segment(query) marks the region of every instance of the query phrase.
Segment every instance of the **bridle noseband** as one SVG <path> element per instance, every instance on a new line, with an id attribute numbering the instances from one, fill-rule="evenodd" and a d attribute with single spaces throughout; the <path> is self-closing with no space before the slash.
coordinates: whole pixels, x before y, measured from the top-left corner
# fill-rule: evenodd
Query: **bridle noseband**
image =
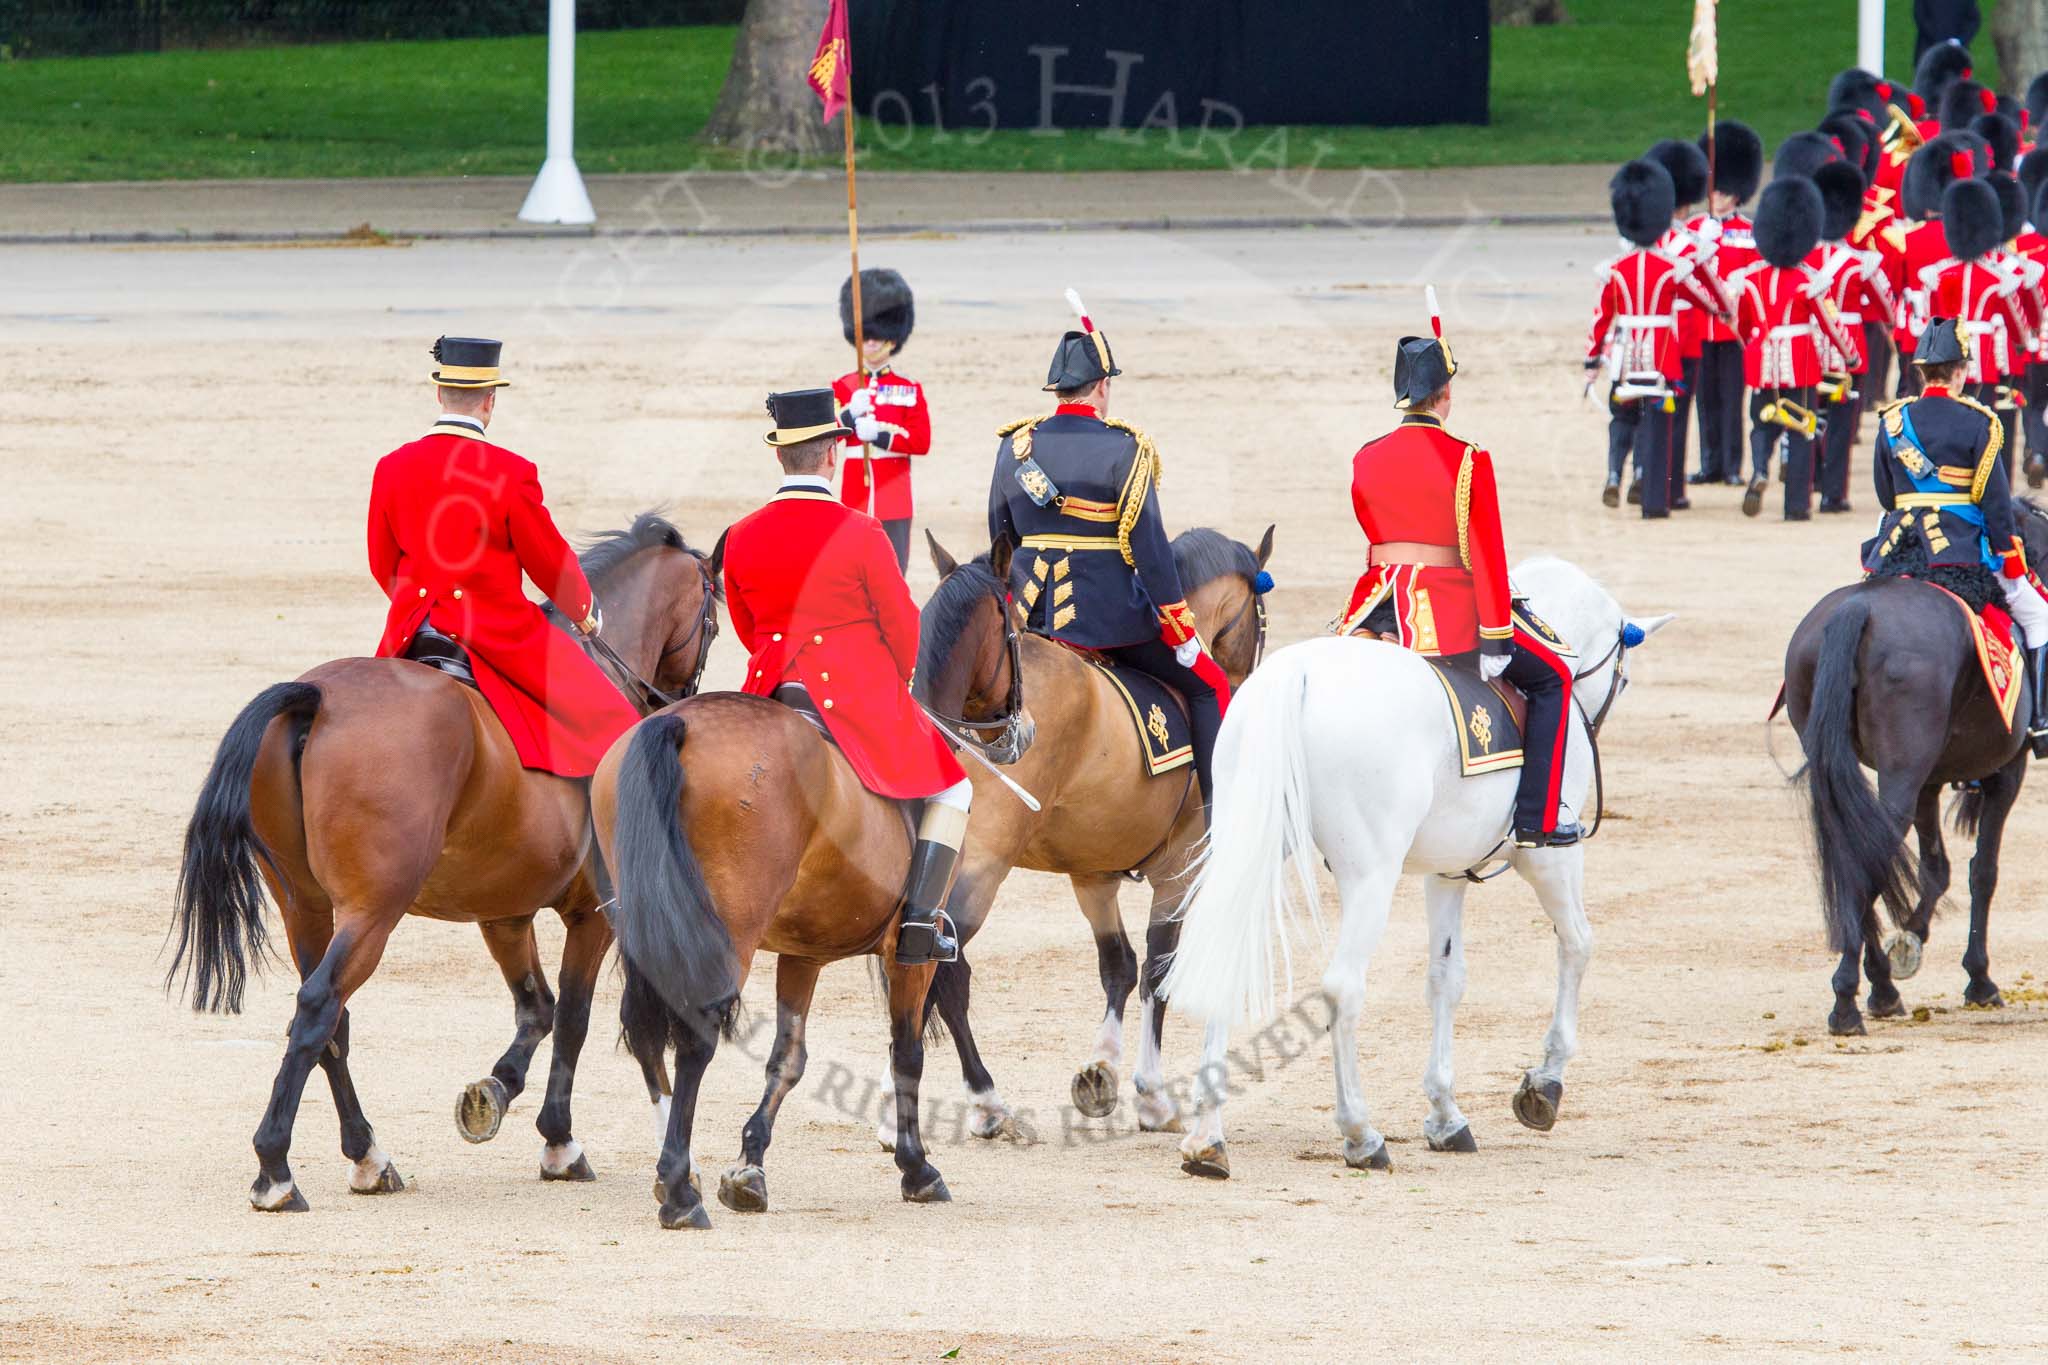
<path id="1" fill-rule="evenodd" d="M 693 671 L 678 693 L 667 692 L 641 676 L 600 636 L 580 637 L 589 652 L 609 665 L 615 684 L 645 715 L 697 694 L 708 663 L 710 647 L 717 635 L 715 582 L 705 559 L 692 551 L 687 551 L 700 575 L 702 590 L 700 611 L 690 630 L 679 643 L 665 648 L 658 656 L 653 671 L 658 677 L 663 661 L 701 640 L 701 645 Z"/>
<path id="2" fill-rule="evenodd" d="M 1005 598 L 995 596 L 1005 627 L 1005 643 L 1009 665 L 1009 687 L 1003 710 L 995 716 L 977 720 L 949 715 L 928 705 L 924 707 L 925 712 L 957 741 L 974 749 L 990 762 L 1004 767 L 1016 763 L 1029 748 L 1030 737 L 1023 695 L 1020 635 L 1014 614 Z M 984 735 L 989 729 L 997 732 L 992 740 Z"/>

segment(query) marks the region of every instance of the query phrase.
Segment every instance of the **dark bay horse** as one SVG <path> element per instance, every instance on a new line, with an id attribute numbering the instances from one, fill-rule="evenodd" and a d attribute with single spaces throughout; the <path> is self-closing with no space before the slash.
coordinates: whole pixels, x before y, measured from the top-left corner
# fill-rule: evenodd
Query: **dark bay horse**
<path id="1" fill-rule="evenodd" d="M 391 930 L 406 913 L 477 924 L 515 999 L 515 1038 L 487 1078 L 468 1087 L 457 1106 L 458 1125 L 472 1142 L 494 1135 L 543 1037 L 555 1037 L 546 1101 L 538 1115 L 544 1180 L 594 1179 L 571 1129 L 570 1091 L 600 964 L 611 939 L 591 865 L 585 783 L 523 768 L 510 739 L 480 693 L 425 664 L 393 658 L 335 659 L 255 697 L 222 739 L 186 833 L 175 920 L 178 942 L 170 979 L 186 972 L 195 1009 L 239 1012 L 246 978 L 265 955 L 264 886 L 279 907 L 301 983 L 284 1059 L 254 1142 L 260 1165 L 250 1202 L 263 1212 L 307 1209 L 287 1161 L 297 1107 L 313 1065 L 325 1071 L 335 1100 L 352 1191 L 367 1194 L 401 1191 L 405 1184 L 375 1140 L 350 1079 L 347 1001 L 375 970 Z M 646 512 L 626 530 L 605 534 L 581 557 L 585 572 L 606 609 L 605 639 L 632 674 L 664 691 L 693 691 L 716 633 L 717 569 L 660 516 Z M 551 905 L 568 928 L 556 1000 L 539 961 L 532 918 Z"/>
<path id="2" fill-rule="evenodd" d="M 1913 976 L 1938 903 L 1949 887 L 1950 866 L 1940 830 L 1940 798 L 1944 784 L 1967 784 L 1958 809 L 1957 829 L 1977 839 L 1969 870 L 1970 926 L 1962 964 L 1968 976 L 1965 1003 L 1992 1008 L 2004 1003 L 1988 971 L 1987 921 L 1997 882 L 2002 830 L 2025 777 L 2030 700 L 2024 688 L 2010 730 L 2003 724 L 1982 674 L 1970 630 L 1955 602 L 1928 583 L 1881 577 L 1836 590 L 1817 603 L 1795 631 L 1786 653 L 1784 698 L 1792 724 L 1801 737 L 1830 947 L 1839 952 L 1829 1029 L 1838 1036 L 1866 1032 L 1857 1001 L 1859 962 L 1870 983 L 1867 1006 L 1874 1017 L 1895 1017 L 1907 1011 L 1894 980 Z M 2021 525 L 2030 563 L 2048 563 L 2048 515 L 2023 499 Z M 1875 905 L 1880 899 L 1902 933 L 1881 947 Z M 1904 843 L 1909 828 L 1919 835 L 1918 866 Z M 1878 773 L 1874 793 L 1861 768 Z"/>
<path id="3" fill-rule="evenodd" d="M 965 944 L 982 925 L 1012 867 L 1066 874 L 1094 934 L 1106 1007 L 1093 1059 L 1072 1079 L 1071 1098 L 1082 1114 L 1103 1118 L 1117 1106 L 1125 1008 L 1134 987 L 1140 992 L 1139 1060 L 1133 1076 L 1139 1126 L 1149 1131 L 1177 1131 L 1178 1104 L 1165 1088 L 1160 1052 L 1163 1013 L 1155 996 L 1180 930 L 1176 913 L 1190 880 L 1192 854 L 1205 829 L 1193 766 L 1154 777 L 1144 775 L 1136 733 L 1124 697 L 1080 654 L 1045 637 L 1022 633 L 1005 608 L 1010 546 L 1002 541 L 981 559 L 960 564 L 934 541 L 930 542 L 941 582 L 924 610 L 917 682 L 919 699 L 937 713 L 969 722 L 957 730 L 1000 758 L 1028 732 L 1029 748 L 1005 771 L 1042 803 L 1033 813 L 979 765 L 967 765 L 976 794 L 959 876 L 947 908 Z M 1190 529 L 1172 542 L 1176 565 L 1202 639 L 1235 689 L 1258 663 L 1266 634 L 1260 577 L 1272 550 L 1274 530 L 1269 525 L 1257 551 L 1210 528 Z M 975 1045 L 969 1021 L 971 971 L 964 957 L 938 967 L 929 1005 L 953 1035 L 969 1095 L 971 1130 L 983 1138 L 1003 1133 L 1011 1120 Z M 1119 911 L 1118 892 L 1134 872 L 1150 883 L 1152 899 L 1142 974 Z"/>

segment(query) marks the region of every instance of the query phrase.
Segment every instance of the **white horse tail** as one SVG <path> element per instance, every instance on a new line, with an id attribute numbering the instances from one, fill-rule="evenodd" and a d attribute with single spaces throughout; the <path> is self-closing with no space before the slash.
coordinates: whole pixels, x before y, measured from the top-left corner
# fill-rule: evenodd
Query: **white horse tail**
<path id="1" fill-rule="evenodd" d="M 1183 914 L 1181 934 L 1162 990 L 1176 1010 L 1216 1024 L 1262 1019 L 1274 1013 L 1273 948 L 1277 939 L 1289 996 L 1292 992 L 1291 925 L 1305 906 L 1319 936 L 1322 931 L 1314 870 L 1307 765 L 1302 719 L 1307 697 L 1310 651 L 1298 647 L 1277 653 L 1232 697 L 1216 753 L 1216 790 L 1210 832 Z"/>

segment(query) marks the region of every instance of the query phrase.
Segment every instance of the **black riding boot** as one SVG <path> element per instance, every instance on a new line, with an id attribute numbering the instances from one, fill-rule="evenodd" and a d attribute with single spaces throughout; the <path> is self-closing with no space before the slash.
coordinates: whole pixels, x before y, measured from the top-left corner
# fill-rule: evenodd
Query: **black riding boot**
<path id="1" fill-rule="evenodd" d="M 958 849 L 920 837 L 912 853 L 895 956 L 897 965 L 914 966 L 934 960 L 952 962 L 958 957 L 958 942 L 944 930 L 952 928 L 942 909 L 953 882 L 959 855 Z"/>
<path id="2" fill-rule="evenodd" d="M 2030 688 L 2033 712 L 2028 734 L 2034 757 L 2038 759 L 2048 759 L 2048 642 L 2028 647 L 2028 665 L 2030 672 Z"/>

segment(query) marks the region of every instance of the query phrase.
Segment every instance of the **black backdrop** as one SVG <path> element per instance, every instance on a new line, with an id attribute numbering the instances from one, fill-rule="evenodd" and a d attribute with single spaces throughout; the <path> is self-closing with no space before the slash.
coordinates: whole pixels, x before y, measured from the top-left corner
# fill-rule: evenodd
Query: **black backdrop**
<path id="1" fill-rule="evenodd" d="M 1490 49 L 1487 0 L 853 0 L 855 101 L 862 111 L 885 121 L 941 122 L 948 127 L 1106 127 L 1118 111 L 1120 127 L 1136 128 L 1149 117 L 1189 129 L 1202 123 L 1204 99 L 1228 106 L 1249 123 L 1402 125 L 1487 122 Z M 1045 90 L 1054 84 L 1096 87 L 1103 94 L 1054 93 L 1046 120 Z M 1119 83 L 1114 53 L 1126 53 L 1121 111 L 1107 92 Z M 1228 129 L 1229 116 L 1212 110 L 1214 127 Z M 1031 52 L 1033 47 L 1067 49 L 1053 57 Z"/>

